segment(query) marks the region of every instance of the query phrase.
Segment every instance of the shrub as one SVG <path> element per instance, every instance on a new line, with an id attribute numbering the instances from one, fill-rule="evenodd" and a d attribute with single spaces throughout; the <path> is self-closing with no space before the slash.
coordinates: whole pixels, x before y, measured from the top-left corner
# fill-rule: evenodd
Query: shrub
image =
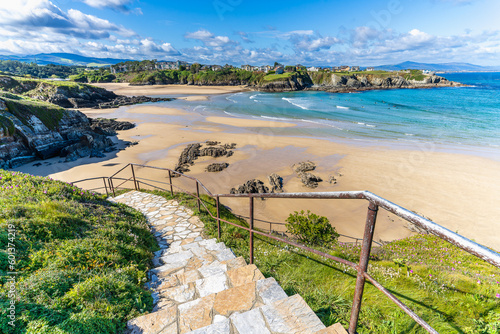
<path id="1" fill-rule="evenodd" d="M 339 236 L 334 227 L 330 225 L 329 220 L 325 217 L 319 216 L 309 211 L 309 209 L 306 214 L 303 210 L 300 213 L 296 211 L 286 219 L 287 223 L 286 226 L 289 232 L 292 234 L 301 242 L 312 245 L 329 246 L 336 242 Z"/>

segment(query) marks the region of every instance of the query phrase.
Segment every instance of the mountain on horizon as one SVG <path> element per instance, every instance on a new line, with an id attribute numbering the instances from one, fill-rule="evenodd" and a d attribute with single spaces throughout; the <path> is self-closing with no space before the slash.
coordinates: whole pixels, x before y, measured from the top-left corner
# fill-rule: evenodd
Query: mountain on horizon
<path id="1" fill-rule="evenodd" d="M 14 55 L 0 55 L 0 60 L 13 60 L 30 63 L 35 62 L 39 65 L 45 65 L 50 64 L 72 66 L 94 66 L 98 67 L 115 64 L 126 61 L 130 61 L 130 59 L 99 58 L 95 57 L 88 57 L 80 55 L 67 53 L 43 53 L 41 54 L 20 56 Z"/>
<path id="2" fill-rule="evenodd" d="M 421 63 L 408 61 L 393 65 L 387 65 L 375 66 L 375 70 L 390 70 L 394 71 L 396 70 L 415 69 L 424 70 L 439 71 L 448 72 L 471 71 L 475 71 L 479 72 L 484 71 L 491 71 L 500 70 L 500 67 L 490 66 L 484 66 L 476 65 L 468 63 L 456 63 L 458 62 L 436 64 L 428 63 Z"/>

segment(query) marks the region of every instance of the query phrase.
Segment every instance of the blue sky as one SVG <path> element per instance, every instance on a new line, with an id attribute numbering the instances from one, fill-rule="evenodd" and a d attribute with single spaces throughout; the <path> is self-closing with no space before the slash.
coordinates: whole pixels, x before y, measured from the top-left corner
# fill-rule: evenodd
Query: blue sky
<path id="1" fill-rule="evenodd" d="M 397 63 L 405 61 L 434 62 L 468 62 L 483 65 L 499 65 L 500 39 L 500 0 L 383 0 L 337 1 L 313 0 L 307 1 L 215 0 L 193 1 L 129 0 L 13 0 L 0 5 L 0 54 L 29 54 L 59 52 L 69 52 L 90 56 L 132 59 L 185 60 L 193 62 L 241 65 L 247 63 L 258 65 L 280 61 L 288 64 L 321 65 L 357 64 L 363 66 Z"/>

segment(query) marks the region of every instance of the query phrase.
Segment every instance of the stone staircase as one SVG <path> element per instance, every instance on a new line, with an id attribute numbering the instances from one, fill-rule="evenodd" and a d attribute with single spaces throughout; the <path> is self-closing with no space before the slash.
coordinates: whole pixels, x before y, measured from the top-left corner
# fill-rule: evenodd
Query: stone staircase
<path id="1" fill-rule="evenodd" d="M 127 334 L 166 334 L 193 333 L 200 334 L 295 333 L 348 334 L 339 323 L 326 328 L 300 295 L 288 296 L 273 278 L 265 278 L 256 265 L 248 265 L 242 257 L 237 257 L 222 243 L 217 243 L 216 239 L 206 239 L 202 237 L 203 224 L 190 209 L 181 206 L 174 200 L 168 201 L 159 196 L 136 191 L 132 191 L 108 200 L 115 202 L 124 203 L 142 212 L 147 218 L 149 224 L 158 241 L 161 250 L 155 253 L 153 263 L 155 268 L 150 271 L 147 287 L 153 291 L 154 309 L 152 313 L 130 320 L 127 324 Z"/>

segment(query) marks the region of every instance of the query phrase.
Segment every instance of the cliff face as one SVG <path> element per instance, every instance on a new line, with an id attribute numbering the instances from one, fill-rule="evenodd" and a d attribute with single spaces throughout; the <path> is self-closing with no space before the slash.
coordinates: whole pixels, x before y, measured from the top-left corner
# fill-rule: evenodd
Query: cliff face
<path id="1" fill-rule="evenodd" d="M 294 91 L 303 90 L 313 85 L 313 83 L 310 76 L 303 74 L 299 73 L 295 73 L 289 77 L 279 80 L 266 81 L 262 81 L 259 85 L 256 86 L 258 90 L 271 92 Z"/>
<path id="2" fill-rule="evenodd" d="M 146 102 L 169 101 L 171 99 L 153 98 L 142 96 L 135 97 L 119 96 L 112 92 L 105 89 L 85 84 L 70 82 L 50 82 L 41 80 L 17 79 L 6 76 L 0 76 L 0 90 L 29 97 L 54 104 L 64 108 L 109 108 Z"/>
<path id="3" fill-rule="evenodd" d="M 92 121 L 79 111 L 50 107 L 46 104 L 42 104 L 31 101 L 27 101 L 18 96 L 7 95 L 11 98 L 5 97 L 0 97 L 0 168 L 4 169 L 15 167 L 39 159 L 45 159 L 61 155 L 64 161 L 73 161 L 81 157 L 103 157 L 105 152 L 109 152 L 116 149 L 113 142 L 108 136 L 114 133 L 107 128 L 103 128 L 101 123 Z"/>
<path id="4" fill-rule="evenodd" d="M 309 73 L 309 74 L 314 85 L 307 88 L 314 90 L 321 90 L 335 92 L 358 90 L 383 89 L 406 88 L 427 88 L 436 87 L 459 86 L 462 84 L 450 81 L 442 77 L 436 76 L 426 76 L 421 80 L 408 80 L 399 75 L 389 75 L 379 76 L 367 74 L 359 75 L 360 74 L 350 75 L 340 75 L 333 73 L 329 74 L 323 73 Z"/>

